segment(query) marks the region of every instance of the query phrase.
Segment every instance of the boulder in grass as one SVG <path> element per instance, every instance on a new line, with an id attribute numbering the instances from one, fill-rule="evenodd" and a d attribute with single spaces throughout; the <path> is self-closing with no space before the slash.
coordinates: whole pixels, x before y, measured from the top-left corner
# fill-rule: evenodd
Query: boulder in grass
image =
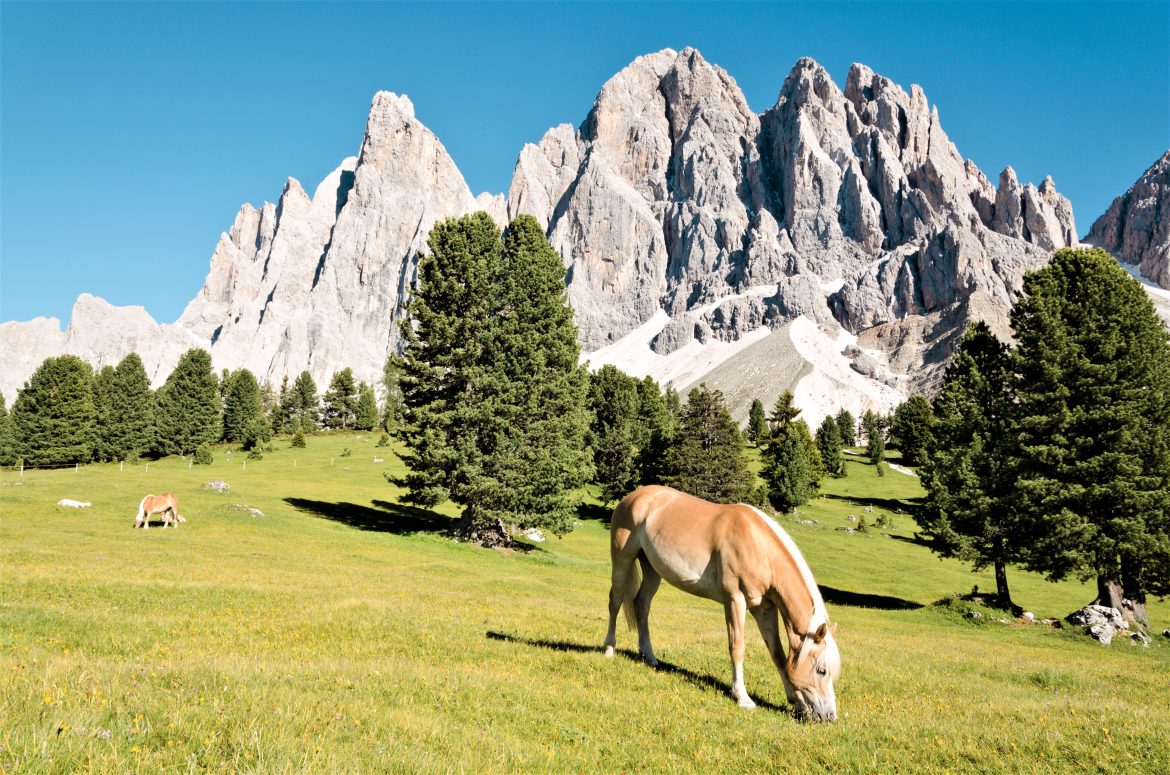
<path id="1" fill-rule="evenodd" d="M 1118 632 L 1129 628 L 1120 611 L 1114 608 L 1094 604 L 1085 607 L 1068 615 L 1065 620 L 1074 626 L 1083 627 L 1085 632 L 1103 645 L 1109 645 L 1114 637 Z"/>
<path id="2" fill-rule="evenodd" d="M 204 489 L 214 491 L 219 493 L 223 493 L 230 489 L 230 485 L 226 482 L 221 480 L 209 481 L 204 485 Z"/>

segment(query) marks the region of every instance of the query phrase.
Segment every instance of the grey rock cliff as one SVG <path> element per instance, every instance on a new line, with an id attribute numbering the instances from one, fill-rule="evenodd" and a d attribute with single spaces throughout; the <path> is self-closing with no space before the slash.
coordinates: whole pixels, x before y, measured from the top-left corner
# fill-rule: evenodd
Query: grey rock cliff
<path id="1" fill-rule="evenodd" d="M 1141 275 L 1164 288 L 1170 289 L 1170 150 L 1168 150 L 1138 179 L 1125 194 L 1116 198 L 1106 212 L 1095 221 L 1084 242 L 1103 248 L 1125 263 L 1137 267 Z"/>

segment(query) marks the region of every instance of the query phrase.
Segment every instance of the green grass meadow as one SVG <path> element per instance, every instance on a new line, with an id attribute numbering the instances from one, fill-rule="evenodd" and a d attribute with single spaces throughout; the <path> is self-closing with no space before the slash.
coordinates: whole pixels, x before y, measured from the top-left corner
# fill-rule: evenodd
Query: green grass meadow
<path id="1" fill-rule="evenodd" d="M 933 605 L 948 596 L 995 587 L 991 576 L 936 557 L 913 540 L 915 524 L 904 512 L 921 492 L 915 477 L 850 461 L 848 478 L 825 481 L 825 496 L 781 521 L 803 550 L 838 623 L 844 675 L 837 687 L 839 722 L 800 724 L 788 714 L 783 687 L 754 629 L 749 635 L 745 681 L 759 708 L 742 712 L 729 694 L 730 670 L 721 608 L 664 585 L 651 616 L 658 670 L 634 658 L 635 635 L 620 628 L 618 658 L 603 658 L 609 569 L 606 509 L 587 506 L 573 534 L 505 554 L 452 542 L 441 534 L 457 511 L 449 504 L 433 512 L 404 507 L 383 473 L 401 471 L 401 462 L 370 433 L 310 436 L 308 449 L 291 449 L 284 438 L 259 462 L 219 450 L 211 467 L 174 458 L 140 465 L 93 465 L 76 470 L 0 472 L 0 773 L 358 772 L 1081 772 L 1170 773 L 1170 640 L 1157 635 L 1148 649 L 1117 639 L 1107 648 L 1067 630 L 997 620 L 1005 615 L 984 609 L 980 621 L 964 618 L 965 605 Z M 1012 569 L 1013 598 L 1039 618 L 1060 618 L 1094 597 L 1090 585 L 1055 583 Z M 188 521 L 178 530 L 132 530 L 133 513 L 142 494 L 177 493 Z M 872 523 L 885 513 L 894 527 L 847 535 L 850 514 Z M 1170 626 L 1170 603 L 1150 603 L 1155 633 Z M 88 510 L 57 507 L 61 497 L 94 502 Z M 223 495 L 203 488 L 212 479 L 231 484 Z"/>

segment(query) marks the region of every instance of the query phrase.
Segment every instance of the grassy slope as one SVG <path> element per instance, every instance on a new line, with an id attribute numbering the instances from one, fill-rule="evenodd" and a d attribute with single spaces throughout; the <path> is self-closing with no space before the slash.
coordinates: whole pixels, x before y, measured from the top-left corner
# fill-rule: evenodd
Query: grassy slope
<path id="1" fill-rule="evenodd" d="M 665 587 L 656 600 L 652 622 L 661 671 L 632 659 L 633 634 L 619 632 L 623 656 L 608 662 L 599 654 L 608 581 L 607 526 L 588 519 L 569 537 L 511 556 L 451 543 L 435 534 L 455 512 L 449 505 L 435 513 L 401 508 L 381 474 L 399 464 L 370 435 L 313 437 L 307 450 L 282 449 L 244 467 L 242 456 L 191 469 L 178 459 L 131 467 L 95 466 L 74 471 L 0 473 L 0 768 L 3 772 L 372 771 L 800 771 L 824 767 L 849 771 L 1025 771 L 1084 768 L 1133 772 L 1170 771 L 1170 643 L 1159 637 L 1148 650 L 1117 641 L 1110 649 L 1050 628 L 970 622 L 953 610 L 920 605 L 994 581 L 911 543 L 912 520 L 896 514 L 893 534 L 845 535 L 849 513 L 872 520 L 918 494 L 915 478 L 850 462 L 850 477 L 826 483 L 828 496 L 801 510 L 800 519 L 784 521 L 828 593 L 845 664 L 836 725 L 800 725 L 784 712 L 785 694 L 757 636 L 749 640 L 746 683 L 762 707 L 745 714 L 729 697 L 725 634 L 719 607 Z M 1093 597 L 1087 585 L 1050 583 L 1013 570 L 1013 596 L 1040 617 L 1059 617 Z M 164 490 L 179 494 L 188 522 L 178 530 L 132 531 L 132 514 L 142 493 Z M 1170 604 L 1150 605 L 1157 630 L 1170 626 Z M 63 496 L 95 502 L 81 512 L 54 506 Z M 224 496 L 201 488 L 209 479 L 226 479 L 233 488 Z"/>

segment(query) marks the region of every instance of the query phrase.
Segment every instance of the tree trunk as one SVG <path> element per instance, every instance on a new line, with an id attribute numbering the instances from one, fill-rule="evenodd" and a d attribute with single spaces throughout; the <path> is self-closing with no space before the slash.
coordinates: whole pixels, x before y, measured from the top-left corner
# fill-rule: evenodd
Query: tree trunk
<path id="1" fill-rule="evenodd" d="M 1006 573 L 1006 562 L 1001 559 L 995 559 L 994 568 L 997 587 L 997 598 L 998 604 L 1001 608 L 1010 609 L 1016 608 L 1012 603 Z"/>
<path id="2" fill-rule="evenodd" d="M 1092 604 L 1114 608 L 1124 613 L 1123 596 L 1119 570 L 1113 569 L 1103 572 L 1099 572 L 1097 578 L 1098 595 Z"/>
<path id="3" fill-rule="evenodd" d="M 1124 616 L 1145 627 L 1149 627 L 1149 620 L 1146 608 L 1146 595 L 1140 562 L 1129 558 L 1122 558 L 1122 586 L 1123 596 L 1121 609 Z"/>

